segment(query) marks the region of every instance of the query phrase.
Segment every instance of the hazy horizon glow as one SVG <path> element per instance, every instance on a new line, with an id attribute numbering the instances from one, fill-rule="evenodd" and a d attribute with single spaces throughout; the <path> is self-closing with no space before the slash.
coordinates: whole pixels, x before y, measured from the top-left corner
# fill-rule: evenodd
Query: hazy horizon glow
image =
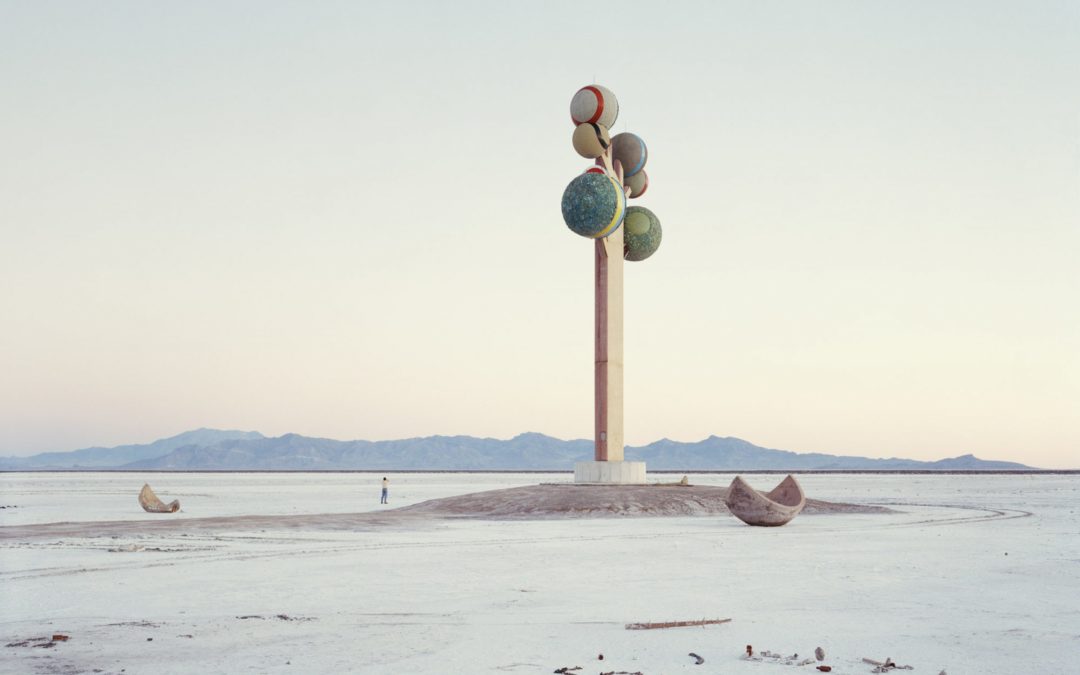
<path id="1" fill-rule="evenodd" d="M 626 268 L 626 441 L 631 445 L 729 435 L 783 450 L 932 460 L 967 453 L 1048 468 L 1080 467 L 1080 49 L 1080 7 L 1072 2 L 831 3 L 624 3 L 619 9 L 574 3 L 162 3 L 0 3 L 0 149 L 0 456 L 145 442 L 202 426 L 370 440 L 446 434 L 507 438 L 529 430 L 563 438 L 592 437 L 592 254 L 590 242 L 570 234 L 558 214 L 561 190 L 586 164 L 570 147 L 569 98 L 594 79 L 617 93 L 622 111 L 615 131 L 633 130 L 649 143 L 650 190 L 642 200 L 664 223 L 664 243 L 653 258 Z"/>

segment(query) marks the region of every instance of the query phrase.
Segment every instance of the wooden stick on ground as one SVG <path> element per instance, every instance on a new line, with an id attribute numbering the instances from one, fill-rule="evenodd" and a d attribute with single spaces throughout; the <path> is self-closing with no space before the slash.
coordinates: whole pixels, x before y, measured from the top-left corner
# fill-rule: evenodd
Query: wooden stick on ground
<path id="1" fill-rule="evenodd" d="M 733 620 L 728 618 L 726 619 L 708 619 L 688 621 L 658 622 L 660 623 L 636 623 L 626 624 L 624 629 L 631 630 L 636 630 L 657 629 L 678 627 L 699 626 L 728 623 Z"/>

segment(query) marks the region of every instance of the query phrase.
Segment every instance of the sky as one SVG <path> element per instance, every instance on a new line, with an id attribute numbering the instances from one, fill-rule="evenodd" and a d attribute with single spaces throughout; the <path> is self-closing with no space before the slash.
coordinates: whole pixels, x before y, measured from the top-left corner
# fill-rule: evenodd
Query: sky
<path id="1" fill-rule="evenodd" d="M 568 231 L 559 213 L 562 189 L 589 164 L 572 150 L 569 99 L 579 87 L 597 82 L 616 92 L 621 110 L 614 132 L 633 131 L 648 143 L 650 188 L 638 202 L 656 213 L 665 229 L 658 253 L 625 269 L 625 430 L 627 444 L 733 435 L 763 446 L 806 452 L 934 459 L 969 453 L 1049 468 L 1080 468 L 1080 3 L 1074 2 L 420 2 L 0 2 L 0 456 L 145 442 L 202 426 L 369 441 L 450 433 L 507 438 L 529 430 L 568 439 L 592 437 L 593 243 Z"/>

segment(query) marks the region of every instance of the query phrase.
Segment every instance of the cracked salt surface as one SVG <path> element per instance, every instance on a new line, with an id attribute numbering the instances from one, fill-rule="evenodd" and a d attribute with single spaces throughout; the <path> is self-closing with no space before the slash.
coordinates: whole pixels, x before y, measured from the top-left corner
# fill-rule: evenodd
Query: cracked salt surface
<path id="1" fill-rule="evenodd" d="M 799 475 L 808 497 L 833 502 L 884 504 L 894 513 L 803 514 L 781 529 L 749 528 L 730 516 L 503 521 L 377 516 L 357 529 L 319 529 L 225 520 L 205 529 L 194 519 L 268 513 L 286 516 L 377 511 L 379 474 L 153 474 L 150 483 L 163 499 L 181 499 L 182 514 L 150 515 L 139 511 L 135 496 L 147 475 L 89 474 L 0 474 L 2 493 L 21 508 L 0 512 L 0 645 L 61 633 L 71 638 L 50 648 L 0 647 L 0 672 L 187 672 L 539 673 L 580 664 L 582 673 L 786 673 L 809 669 L 742 660 L 746 644 L 784 654 L 808 654 L 823 646 L 833 673 L 868 673 L 863 657 L 913 665 L 921 673 L 1073 672 L 1080 652 L 1080 612 L 1074 596 L 1080 585 L 1080 475 Z M 568 475 L 474 474 L 410 474 L 391 477 L 391 507 L 483 490 L 568 481 Z M 190 519 L 193 529 L 94 534 L 102 521 Z M 731 617 L 727 625 L 627 632 L 624 624 Z M 86 521 L 56 535 L 28 536 L 28 526 L 59 521 Z M 690 475 L 692 484 L 725 486 L 731 475 Z M 778 476 L 749 476 L 754 487 L 768 489 Z M 692 651 L 707 661 L 699 667 L 685 655 Z"/>

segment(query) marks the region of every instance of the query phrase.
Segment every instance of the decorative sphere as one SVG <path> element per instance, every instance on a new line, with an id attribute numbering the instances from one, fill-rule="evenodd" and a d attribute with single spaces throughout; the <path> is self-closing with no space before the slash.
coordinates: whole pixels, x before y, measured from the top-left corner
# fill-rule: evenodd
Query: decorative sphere
<path id="1" fill-rule="evenodd" d="M 639 197 L 645 193 L 649 185 L 647 173 L 643 170 L 625 179 L 625 184 L 631 191 L 628 197 L 635 198 Z"/>
<path id="2" fill-rule="evenodd" d="M 648 209 L 640 206 L 631 206 L 626 211 L 624 233 L 624 259 L 628 261 L 640 261 L 646 259 L 656 252 L 662 240 L 662 229 L 659 221 L 655 214 Z"/>
<path id="3" fill-rule="evenodd" d="M 619 110 L 619 104 L 614 94 L 608 88 L 598 85 L 590 85 L 579 89 L 572 98 L 570 106 L 571 117 L 575 125 L 586 123 L 595 123 L 600 124 L 610 129 L 616 121 Z"/>
<path id="4" fill-rule="evenodd" d="M 610 144 L 610 138 L 608 130 L 605 126 L 594 123 L 584 123 L 577 126 L 573 134 L 572 141 L 574 149 L 583 157 L 593 159 L 601 156 L 606 151 Z"/>
<path id="5" fill-rule="evenodd" d="M 588 167 L 583 173 L 590 174 L 595 174 L 606 175 L 606 171 L 603 166 L 599 166 L 594 164 Z"/>
<path id="6" fill-rule="evenodd" d="M 643 140 L 635 134 L 624 132 L 611 138 L 612 154 L 612 159 L 620 161 L 623 167 L 624 177 L 630 177 L 635 175 L 643 169 L 647 160 L 647 149 Z"/>
<path id="7" fill-rule="evenodd" d="M 620 226 L 626 213 L 626 195 L 614 177 L 604 174 L 584 173 L 572 180 L 565 190 L 562 199 L 562 214 L 569 229 L 579 235 L 594 239 L 608 236 Z"/>

